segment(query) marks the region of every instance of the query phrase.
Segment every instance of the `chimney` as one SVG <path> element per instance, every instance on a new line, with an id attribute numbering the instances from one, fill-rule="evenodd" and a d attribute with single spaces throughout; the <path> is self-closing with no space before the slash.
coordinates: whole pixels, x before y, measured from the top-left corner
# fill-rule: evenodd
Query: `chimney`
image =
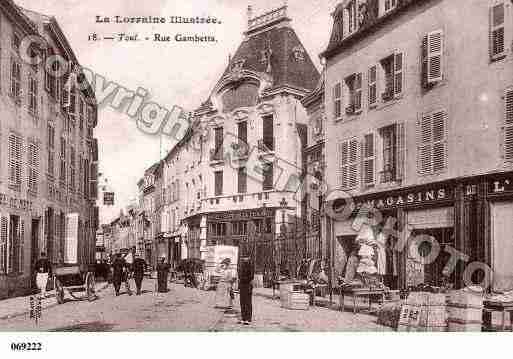
<path id="1" fill-rule="evenodd" d="M 253 9 L 251 5 L 248 5 L 247 12 L 248 24 L 248 26 L 250 22 L 253 17 Z"/>

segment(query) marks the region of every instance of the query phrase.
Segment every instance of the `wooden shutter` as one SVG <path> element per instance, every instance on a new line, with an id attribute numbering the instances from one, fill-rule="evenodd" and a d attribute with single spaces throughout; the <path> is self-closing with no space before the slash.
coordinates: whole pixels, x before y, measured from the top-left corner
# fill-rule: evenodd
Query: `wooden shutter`
<path id="1" fill-rule="evenodd" d="M 16 268 L 17 272 L 19 273 L 23 273 L 24 263 L 24 258 L 25 236 L 25 221 L 21 218 L 19 223 L 18 238 L 18 253 L 19 257 L 18 260 L 18 268 Z"/>
<path id="2" fill-rule="evenodd" d="M 426 82 L 429 84 L 433 84 L 442 80 L 443 78 L 443 30 L 438 30 L 431 32 L 427 35 L 427 77 Z"/>
<path id="3" fill-rule="evenodd" d="M 38 188 L 39 166 L 39 151 L 38 144 L 34 142 L 29 142 L 28 145 L 28 185 L 29 191 L 33 194 L 37 194 Z"/>
<path id="4" fill-rule="evenodd" d="M 9 137 L 9 182 L 10 186 L 17 190 L 21 190 L 22 162 L 22 141 L 20 137 L 12 133 Z"/>
<path id="5" fill-rule="evenodd" d="M 447 126 L 446 115 L 444 111 L 439 111 L 432 114 L 433 128 L 432 132 L 433 136 L 433 172 L 438 172 L 442 171 L 446 168 L 447 164 L 447 143 L 446 136 Z"/>
<path id="6" fill-rule="evenodd" d="M 395 180 L 399 181 L 403 180 L 405 175 L 405 153 L 406 149 L 405 142 L 405 127 L 404 123 L 396 123 L 396 148 L 397 152 L 396 159 L 396 167 Z"/>
<path id="7" fill-rule="evenodd" d="M 369 106 L 373 106 L 376 104 L 377 100 L 377 66 L 373 66 L 369 69 L 368 74 L 368 94 Z"/>
<path id="8" fill-rule="evenodd" d="M 355 111 L 357 111 L 361 110 L 362 106 L 362 73 L 357 73 L 356 75 L 355 73 L 354 83 L 354 87 L 353 102 Z"/>
<path id="9" fill-rule="evenodd" d="M 342 94 L 341 83 L 336 83 L 333 89 L 333 111 L 334 119 L 336 120 L 340 119 L 341 115 L 342 108 L 341 97 Z"/>
<path id="10" fill-rule="evenodd" d="M 9 235 L 9 217 L 4 215 L 0 215 L 0 273 L 3 274 L 7 273 L 7 266 L 8 258 L 7 246 Z"/>
<path id="11" fill-rule="evenodd" d="M 347 174 L 348 174 L 347 170 L 349 161 L 349 145 L 347 141 L 338 144 L 337 155 L 338 153 L 338 165 L 337 167 L 338 183 L 341 188 L 348 188 L 348 179 Z"/>
<path id="12" fill-rule="evenodd" d="M 511 89 L 506 90 L 504 98 L 505 100 L 505 112 L 504 135 L 504 158 L 506 162 L 513 162 L 513 88 L 509 88 Z"/>
<path id="13" fill-rule="evenodd" d="M 432 168 L 432 118 L 430 114 L 422 116 L 417 125 L 417 164 L 418 170 L 420 174 L 426 174 L 431 172 Z"/>
<path id="14" fill-rule="evenodd" d="M 374 134 L 366 134 L 362 146 L 362 180 L 364 187 L 374 185 L 375 181 L 375 151 Z"/>
<path id="15" fill-rule="evenodd" d="M 358 157 L 358 140 L 354 139 L 349 141 L 349 156 L 348 179 L 348 188 L 355 188 L 358 184 L 358 168 L 359 164 Z"/>
<path id="16" fill-rule="evenodd" d="M 403 69 L 404 57 L 402 53 L 396 53 L 394 56 L 394 70 L 393 68 L 394 74 L 394 95 L 398 95 L 402 94 L 403 90 Z"/>
<path id="17" fill-rule="evenodd" d="M 495 60 L 504 56 L 505 52 L 505 4 L 501 3 L 496 5 L 491 8 L 490 13 L 490 55 L 492 60 Z"/>

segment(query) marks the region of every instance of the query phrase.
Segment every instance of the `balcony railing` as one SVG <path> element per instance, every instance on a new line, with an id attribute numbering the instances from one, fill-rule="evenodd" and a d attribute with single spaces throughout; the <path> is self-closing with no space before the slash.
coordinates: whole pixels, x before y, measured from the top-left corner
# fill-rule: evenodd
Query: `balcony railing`
<path id="1" fill-rule="evenodd" d="M 258 140 L 258 148 L 259 152 L 273 152 L 275 147 L 274 145 L 275 143 L 275 139 L 273 138 L 265 138 L 267 139 L 262 139 Z"/>

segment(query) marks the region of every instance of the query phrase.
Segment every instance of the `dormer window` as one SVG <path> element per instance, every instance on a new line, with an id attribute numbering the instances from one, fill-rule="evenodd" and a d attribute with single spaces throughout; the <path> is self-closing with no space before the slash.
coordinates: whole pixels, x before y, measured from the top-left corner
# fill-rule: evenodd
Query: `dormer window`
<path id="1" fill-rule="evenodd" d="M 347 25 L 346 29 L 347 31 L 347 35 L 349 35 L 356 31 L 358 23 L 357 18 L 358 20 L 357 11 L 357 0 L 350 0 L 346 6 L 345 10 L 346 16 L 345 15 Z"/>

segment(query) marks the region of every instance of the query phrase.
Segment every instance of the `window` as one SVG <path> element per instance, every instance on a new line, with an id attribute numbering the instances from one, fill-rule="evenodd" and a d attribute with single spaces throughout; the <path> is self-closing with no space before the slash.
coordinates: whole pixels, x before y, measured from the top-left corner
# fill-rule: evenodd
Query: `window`
<path id="1" fill-rule="evenodd" d="M 21 101 L 20 97 L 21 93 L 21 64 L 16 61 L 17 60 L 12 59 L 11 64 L 11 95 L 19 105 Z"/>
<path id="2" fill-rule="evenodd" d="M 60 175 L 59 179 L 62 187 L 64 187 L 66 182 L 66 142 L 65 138 L 61 137 L 60 158 Z"/>
<path id="3" fill-rule="evenodd" d="M 260 147 L 261 150 L 266 151 L 274 151 L 274 117 L 271 115 L 267 116 L 262 117 L 263 124 L 262 122 L 263 128 L 263 140 L 259 147 Z"/>
<path id="4" fill-rule="evenodd" d="M 22 163 L 22 138 L 12 132 L 9 137 L 9 187 L 16 191 L 21 191 L 21 185 Z"/>
<path id="5" fill-rule="evenodd" d="M 365 135 L 364 140 L 362 145 L 363 147 L 363 171 L 362 175 L 363 179 L 363 185 L 367 187 L 367 186 L 371 186 L 375 184 L 375 151 L 374 134 Z"/>
<path id="6" fill-rule="evenodd" d="M 8 217 L 4 216 L 0 216 L 0 274 L 4 274 L 7 273 L 7 248 L 9 229 L 9 221 Z"/>
<path id="7" fill-rule="evenodd" d="M 85 103 L 83 99 L 80 99 L 79 102 L 79 132 L 80 136 L 83 136 L 84 127 L 85 115 Z"/>
<path id="8" fill-rule="evenodd" d="M 226 223 L 211 223 L 210 226 L 210 230 L 211 236 L 218 237 L 225 236 L 226 234 Z"/>
<path id="9" fill-rule="evenodd" d="M 440 172 L 446 169 L 447 155 L 446 114 L 443 110 L 429 114 L 424 114 L 418 124 L 417 129 L 417 133 L 418 143 L 417 147 L 418 165 L 418 170 L 420 174 L 431 174 Z"/>
<path id="10" fill-rule="evenodd" d="M 214 178 L 215 196 L 222 196 L 223 192 L 223 171 L 216 171 L 214 174 Z"/>
<path id="11" fill-rule="evenodd" d="M 506 162 L 513 163 L 513 87 L 505 91 L 505 112 L 504 135 L 504 158 Z"/>
<path id="12" fill-rule="evenodd" d="M 387 12 L 392 10 L 396 7 L 397 3 L 397 0 L 385 0 L 384 3 L 384 8 L 385 12 Z"/>
<path id="13" fill-rule="evenodd" d="M 437 30 L 428 34 L 424 39 L 423 46 L 422 76 L 422 81 L 425 88 L 435 84 L 443 80 L 443 33 L 441 30 Z"/>
<path id="14" fill-rule="evenodd" d="M 76 166 L 75 148 L 71 146 L 70 147 L 70 169 L 69 188 L 71 192 L 75 192 L 76 176 L 76 169 L 75 164 Z"/>
<path id="15" fill-rule="evenodd" d="M 77 191 L 80 195 L 82 192 L 83 174 L 83 162 L 82 155 L 79 155 L 77 165 L 78 163 L 78 170 L 77 187 Z"/>
<path id="16" fill-rule="evenodd" d="M 32 141 L 28 143 L 28 189 L 29 193 L 33 195 L 37 195 L 38 191 L 39 171 L 39 147 L 37 143 Z"/>
<path id="17" fill-rule="evenodd" d="M 214 148 L 211 155 L 211 160 L 217 161 L 221 161 L 223 157 L 223 129 L 222 127 L 218 127 L 214 129 Z"/>
<path id="18" fill-rule="evenodd" d="M 37 106 L 38 88 L 38 84 L 36 79 L 35 79 L 31 76 L 29 76 L 29 112 L 33 115 L 37 115 Z"/>
<path id="19" fill-rule="evenodd" d="M 273 176 L 274 178 L 273 169 L 273 163 L 264 163 L 262 164 L 263 180 L 263 188 L 262 186 L 263 191 L 268 191 L 273 190 L 274 186 L 274 182 Z"/>
<path id="20" fill-rule="evenodd" d="M 68 130 L 69 128 L 70 133 L 74 133 L 76 122 L 76 112 L 77 108 L 76 107 L 77 97 L 76 92 L 76 88 L 73 86 L 70 91 L 69 95 L 70 99 L 69 108 L 68 106 L 69 121 L 69 125 Z"/>
<path id="21" fill-rule="evenodd" d="M 351 0 L 346 7 L 346 13 L 347 25 L 347 33 L 348 35 L 356 31 L 358 22 L 357 17 L 357 1 L 355 0 Z"/>
<path id="22" fill-rule="evenodd" d="M 54 177 L 54 162 L 55 140 L 55 130 L 53 126 L 49 125 L 47 127 L 47 133 L 48 155 L 47 172 L 50 176 Z"/>
<path id="23" fill-rule="evenodd" d="M 338 160 L 339 164 L 338 173 L 338 179 L 340 187 L 345 189 L 352 188 L 356 187 L 358 183 L 358 142 L 356 139 L 352 139 L 339 143 L 338 148 Z"/>
<path id="24" fill-rule="evenodd" d="M 272 219 L 270 218 L 266 218 L 264 219 L 258 219 L 254 220 L 255 228 L 255 232 L 258 233 L 272 233 Z"/>
<path id="25" fill-rule="evenodd" d="M 242 167 L 238 169 L 238 193 L 246 193 L 247 191 L 247 175 L 246 168 L 244 167 Z"/>
<path id="26" fill-rule="evenodd" d="M 341 118 L 342 114 L 341 109 L 342 111 L 342 92 L 341 83 L 338 83 L 334 86 L 333 91 L 333 111 L 334 119 L 337 120 Z"/>
<path id="27" fill-rule="evenodd" d="M 490 30 L 490 54 L 492 60 L 496 60 L 501 58 L 505 56 L 505 4 L 501 3 L 496 5 L 491 8 L 490 23 L 491 23 Z"/>
<path id="28" fill-rule="evenodd" d="M 403 57 L 402 53 L 396 53 L 382 60 L 381 64 L 384 76 L 384 91 L 382 94 L 382 100 L 386 102 L 391 100 L 402 93 L 403 85 Z"/>
<path id="29" fill-rule="evenodd" d="M 247 144 L 247 122 L 245 121 L 241 122 L 240 121 L 237 125 L 238 131 L 238 135 L 239 143 L 242 143 L 243 145 Z"/>
<path id="30" fill-rule="evenodd" d="M 372 66 L 369 70 L 368 77 L 368 93 L 369 107 L 376 105 L 377 99 L 377 68 L 376 66 Z"/>
<path id="31" fill-rule="evenodd" d="M 12 42 L 11 44 L 13 49 L 17 51 L 18 51 L 21 44 L 21 40 L 20 36 L 16 33 L 13 33 L 12 38 Z"/>
<path id="32" fill-rule="evenodd" d="M 350 115 L 355 113 L 361 110 L 362 106 L 362 73 L 357 73 L 350 76 L 345 80 L 347 88 L 348 88 L 350 101 L 348 105 L 345 110 L 346 114 Z"/>
<path id="33" fill-rule="evenodd" d="M 382 128 L 380 131 L 383 147 L 383 168 L 381 174 L 381 183 L 386 183 L 401 180 L 403 175 L 404 159 L 404 124 L 400 123 Z"/>
<path id="34" fill-rule="evenodd" d="M 247 221 L 240 221 L 236 222 L 234 222 L 232 223 L 233 233 L 231 234 L 236 235 L 241 235 L 239 236 L 247 235 Z"/>

